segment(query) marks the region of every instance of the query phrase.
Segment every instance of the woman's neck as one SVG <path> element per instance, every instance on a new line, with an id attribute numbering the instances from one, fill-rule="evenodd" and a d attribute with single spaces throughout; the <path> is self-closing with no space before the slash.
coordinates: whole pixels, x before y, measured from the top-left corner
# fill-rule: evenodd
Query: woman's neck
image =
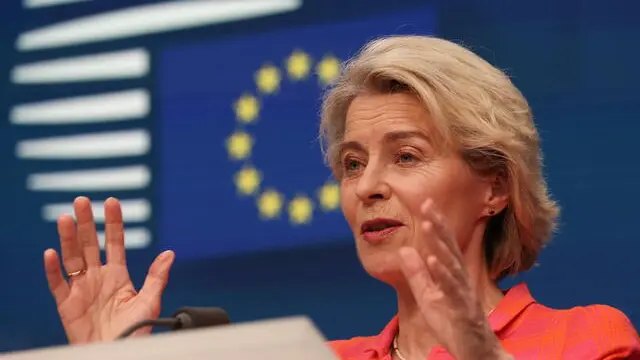
<path id="1" fill-rule="evenodd" d="M 398 299 L 398 308 L 399 330 L 397 343 L 401 353 L 406 360 L 419 359 L 425 359 L 433 347 L 439 345 L 435 336 L 427 326 L 414 296 L 406 283 L 396 287 Z M 484 310 L 487 315 L 496 307 L 503 297 L 503 294 L 492 279 L 487 269 L 483 256 L 477 256 L 473 259 L 465 259 L 465 265 L 467 269 L 472 287 L 476 289 L 477 296 L 482 305 Z M 478 254 L 477 249 L 467 249 L 466 254 Z"/>

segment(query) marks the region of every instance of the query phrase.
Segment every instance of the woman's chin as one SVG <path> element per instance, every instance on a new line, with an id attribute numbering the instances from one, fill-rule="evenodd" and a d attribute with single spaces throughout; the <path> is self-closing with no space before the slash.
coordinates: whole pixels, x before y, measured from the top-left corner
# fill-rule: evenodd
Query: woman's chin
<path id="1" fill-rule="evenodd" d="M 388 256 L 376 256 L 379 254 L 368 254 L 367 256 L 360 259 L 364 269 L 372 277 L 387 284 L 392 285 L 400 281 L 403 277 L 399 263 L 397 258 Z"/>

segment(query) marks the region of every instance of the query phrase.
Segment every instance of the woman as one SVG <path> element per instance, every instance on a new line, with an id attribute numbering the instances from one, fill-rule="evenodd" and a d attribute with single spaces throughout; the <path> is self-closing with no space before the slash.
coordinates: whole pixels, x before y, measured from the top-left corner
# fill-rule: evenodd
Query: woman
<path id="1" fill-rule="evenodd" d="M 397 290 L 398 313 L 379 335 L 329 343 L 342 359 L 384 359 L 388 360 L 435 359 L 640 359 L 640 339 L 624 313 L 603 304 L 556 311 L 535 302 L 524 283 L 502 292 L 496 283 L 506 276 L 530 269 L 553 231 L 558 211 L 543 179 L 539 141 L 528 104 L 507 76 L 468 50 L 450 42 L 430 37 L 413 36 L 379 39 L 369 44 L 351 61 L 324 101 L 321 123 L 328 161 L 341 186 L 342 211 L 354 234 L 359 257 L 367 273 Z M 160 301 L 175 254 L 165 251 L 154 261 L 142 289 L 137 293 L 130 281 L 125 261 L 122 214 L 117 199 L 106 200 L 106 265 L 102 265 L 89 199 L 79 197 L 74 203 L 77 227 L 71 216 L 62 216 L 58 223 L 64 268 L 70 279 L 64 280 L 56 251 L 46 250 L 44 260 L 48 280 L 70 343 L 112 340 L 131 323 L 160 315 Z"/>

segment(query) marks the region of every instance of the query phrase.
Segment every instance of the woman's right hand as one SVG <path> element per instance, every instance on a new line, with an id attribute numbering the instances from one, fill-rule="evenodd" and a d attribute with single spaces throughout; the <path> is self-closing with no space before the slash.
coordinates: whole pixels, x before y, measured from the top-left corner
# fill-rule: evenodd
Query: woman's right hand
<path id="1" fill-rule="evenodd" d="M 107 199 L 104 204 L 105 218 L 105 238 L 106 264 L 102 264 L 98 238 L 90 201 L 84 197 L 78 197 L 73 204 L 77 225 L 71 215 L 63 215 L 58 220 L 58 230 L 61 245 L 62 263 L 69 280 L 64 280 L 59 257 L 55 250 L 49 249 L 44 252 L 44 262 L 48 284 L 56 302 L 58 311 L 69 342 L 73 344 L 113 340 L 128 327 L 141 320 L 157 318 L 160 313 L 161 297 L 167 283 L 169 271 L 174 259 L 174 254 L 170 251 L 163 252 L 152 263 L 142 288 L 138 293 L 131 282 L 126 263 L 124 241 L 124 228 L 121 207 L 119 201 L 113 198 Z M 148 334 L 152 329 L 146 328 L 137 331 L 134 335 Z"/>

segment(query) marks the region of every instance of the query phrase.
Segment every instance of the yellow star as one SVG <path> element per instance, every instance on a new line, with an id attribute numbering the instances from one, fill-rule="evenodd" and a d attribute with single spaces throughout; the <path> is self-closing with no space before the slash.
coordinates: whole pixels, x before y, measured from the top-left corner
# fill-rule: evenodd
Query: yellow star
<path id="1" fill-rule="evenodd" d="M 290 78 L 294 80 L 300 80 L 307 77 L 309 73 L 311 66 L 311 60 L 309 56 L 304 52 L 297 50 L 296 49 L 289 57 L 286 64 L 287 70 Z"/>
<path id="2" fill-rule="evenodd" d="M 296 196 L 289 204 L 288 209 L 290 221 L 295 224 L 302 224 L 310 222 L 312 216 L 313 208 L 313 203 L 308 197 L 304 196 Z"/>
<path id="3" fill-rule="evenodd" d="M 260 196 L 257 201 L 258 205 L 259 212 L 262 217 L 266 219 L 272 219 L 277 217 L 280 215 L 283 204 L 283 196 L 275 190 L 265 190 Z"/>
<path id="4" fill-rule="evenodd" d="M 241 132 L 236 132 L 229 137 L 226 141 L 227 150 L 231 158 L 235 160 L 243 160 L 250 156 L 252 149 L 253 144 L 253 140 L 251 136 L 247 133 L 239 131 Z"/>
<path id="5" fill-rule="evenodd" d="M 338 208 L 340 204 L 340 193 L 338 185 L 334 183 L 328 183 L 321 187 L 319 194 L 319 200 L 321 208 L 325 211 L 329 211 L 334 210 Z"/>
<path id="6" fill-rule="evenodd" d="M 281 80 L 281 75 L 279 69 L 272 65 L 264 65 L 256 74 L 256 80 L 257 86 L 260 91 L 264 93 L 269 94 L 276 92 L 279 88 Z"/>
<path id="7" fill-rule="evenodd" d="M 234 109 L 236 114 L 236 118 L 240 121 L 244 123 L 250 123 L 255 122 L 259 114 L 260 108 L 260 104 L 258 100 L 254 95 L 244 94 L 236 101 L 234 105 Z"/>
<path id="8" fill-rule="evenodd" d="M 323 85 L 327 85 L 331 83 L 337 79 L 340 74 L 341 66 L 340 62 L 337 58 L 333 56 L 327 55 L 319 62 L 316 68 L 316 71 L 319 77 L 320 81 Z"/>
<path id="9" fill-rule="evenodd" d="M 250 195 L 255 193 L 259 188 L 262 177 L 259 171 L 252 167 L 245 167 L 236 173 L 234 178 L 237 190 L 242 195 Z"/>

